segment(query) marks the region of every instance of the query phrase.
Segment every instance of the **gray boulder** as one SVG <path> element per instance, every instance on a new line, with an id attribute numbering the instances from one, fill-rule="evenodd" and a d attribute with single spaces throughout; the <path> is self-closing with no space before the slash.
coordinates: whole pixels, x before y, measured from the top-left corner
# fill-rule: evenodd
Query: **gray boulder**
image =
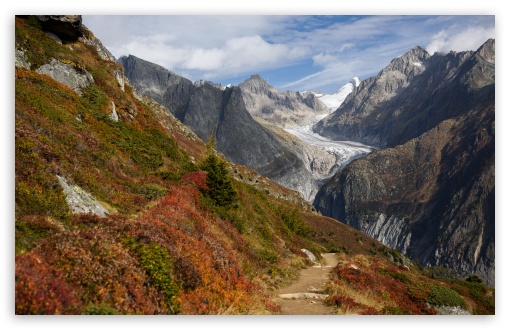
<path id="1" fill-rule="evenodd" d="M 79 70 L 83 72 L 78 72 L 72 65 L 63 63 L 54 59 L 48 64 L 44 64 L 35 71 L 40 74 L 45 74 L 49 76 L 60 83 L 67 86 L 77 93 L 81 96 L 82 94 L 82 88 L 89 86 L 94 80 L 91 74 L 84 70 Z"/>
<path id="2" fill-rule="evenodd" d="M 22 50 L 17 50 L 16 48 L 15 53 L 15 65 L 16 67 L 20 67 L 25 69 L 30 70 L 31 65 Z"/>
<path id="3" fill-rule="evenodd" d="M 91 195 L 78 186 L 68 184 L 65 178 L 57 175 L 57 178 L 61 186 L 66 197 L 66 201 L 73 214 L 83 214 L 92 213 L 99 216 L 104 218 L 108 213 L 106 209 Z"/>

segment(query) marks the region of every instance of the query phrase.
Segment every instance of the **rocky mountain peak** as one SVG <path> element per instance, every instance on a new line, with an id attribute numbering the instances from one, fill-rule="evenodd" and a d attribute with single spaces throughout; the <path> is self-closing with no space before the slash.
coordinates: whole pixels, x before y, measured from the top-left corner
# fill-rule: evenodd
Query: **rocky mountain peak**
<path id="1" fill-rule="evenodd" d="M 416 46 L 404 54 L 392 60 L 390 64 L 382 71 L 399 71 L 407 75 L 412 71 L 423 71 L 425 68 L 423 64 L 431 55 L 424 49 L 420 46 Z"/>
<path id="2" fill-rule="evenodd" d="M 495 64 L 495 40 L 493 39 L 488 39 L 483 45 L 479 47 L 476 53 L 490 63 Z"/>
<path id="3" fill-rule="evenodd" d="M 238 86 L 243 89 L 246 89 L 254 93 L 263 94 L 267 93 L 267 91 L 271 90 L 275 90 L 273 86 L 270 85 L 267 81 L 257 74 L 256 75 L 252 75 L 246 80 Z"/>
<path id="4" fill-rule="evenodd" d="M 140 94 L 147 95 L 160 101 L 160 98 L 163 98 L 169 84 L 181 84 L 183 89 L 188 89 L 190 85 L 194 85 L 191 81 L 181 76 L 177 75 L 161 66 L 144 60 L 132 55 L 119 57 L 118 61 L 130 75 L 129 79 L 137 82 L 135 86 L 137 90 Z"/>

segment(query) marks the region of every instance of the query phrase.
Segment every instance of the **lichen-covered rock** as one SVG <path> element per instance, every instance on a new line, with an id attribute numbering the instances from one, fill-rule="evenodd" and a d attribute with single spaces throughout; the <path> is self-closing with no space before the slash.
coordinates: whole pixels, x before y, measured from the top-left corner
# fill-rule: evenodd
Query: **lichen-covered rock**
<path id="1" fill-rule="evenodd" d="M 57 175 L 57 178 L 61 186 L 66 197 L 67 202 L 69 207 L 74 214 L 81 214 L 92 213 L 101 217 L 106 217 L 108 211 L 91 195 L 78 186 L 74 185 L 69 185 L 66 179 L 62 177 Z"/>
<path id="2" fill-rule="evenodd" d="M 117 113 L 116 110 L 115 104 L 113 101 L 111 102 L 112 108 L 111 112 L 109 116 L 110 120 L 115 121 L 113 122 L 118 122 L 119 118 Z"/>
<path id="3" fill-rule="evenodd" d="M 471 315 L 468 311 L 459 306 L 434 306 L 434 308 L 437 312 L 438 315 Z"/>
<path id="4" fill-rule="evenodd" d="M 16 49 L 15 52 L 15 65 L 16 67 L 20 67 L 25 69 L 30 70 L 31 65 L 28 61 L 23 51 L 21 50 Z"/>
<path id="5" fill-rule="evenodd" d="M 86 87 L 94 82 L 92 75 L 84 69 L 82 73 L 75 69 L 72 65 L 60 62 L 60 61 L 54 59 L 48 64 L 44 64 L 35 71 L 40 74 L 45 74 L 49 76 L 60 83 L 67 86 L 77 93 L 81 96 L 82 94 L 82 88 Z"/>
<path id="6" fill-rule="evenodd" d="M 124 87 L 126 83 L 123 71 L 122 69 L 117 69 L 114 73 L 116 79 L 122 91 L 126 90 L 125 89 L 125 87 Z"/>

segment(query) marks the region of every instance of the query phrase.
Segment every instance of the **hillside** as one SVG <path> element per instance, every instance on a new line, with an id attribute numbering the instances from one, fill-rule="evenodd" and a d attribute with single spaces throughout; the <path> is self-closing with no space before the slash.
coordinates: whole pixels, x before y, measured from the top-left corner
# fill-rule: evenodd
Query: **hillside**
<path id="1" fill-rule="evenodd" d="M 471 313 L 494 314 L 494 290 L 478 282 L 476 276 L 466 280 L 431 279 L 431 270 L 421 269 L 398 253 L 351 227 L 311 212 L 312 207 L 294 192 L 282 187 L 248 167 L 228 162 L 213 149 L 213 141 L 205 143 L 160 103 L 138 95 L 123 75 L 123 68 L 81 22 L 81 17 L 54 16 L 42 17 L 16 17 L 15 122 L 15 314 L 280 314 L 280 308 L 273 299 L 274 290 L 294 281 L 300 269 L 312 265 L 302 249 L 308 249 L 318 257 L 324 252 L 336 252 L 340 262 L 328 291 L 331 299 L 325 301 L 344 314 L 345 300 L 357 306 L 355 312 L 376 314 L 421 313 L 436 314 L 440 305 L 458 305 Z M 376 293 L 360 288 L 347 267 L 358 262 L 359 279 L 384 279 L 394 285 Z"/>

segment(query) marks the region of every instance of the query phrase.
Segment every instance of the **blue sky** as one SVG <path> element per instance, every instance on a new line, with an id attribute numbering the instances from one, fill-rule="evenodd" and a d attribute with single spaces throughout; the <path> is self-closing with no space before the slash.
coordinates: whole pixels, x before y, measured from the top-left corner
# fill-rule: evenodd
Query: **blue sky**
<path id="1" fill-rule="evenodd" d="M 104 44 L 116 57 L 131 54 L 162 66 L 191 80 L 205 79 L 224 84 L 238 84 L 253 74 L 259 74 L 279 90 L 312 90 L 332 93 L 356 75 L 362 79 L 375 75 L 395 57 L 401 55 L 415 46 L 421 46 L 431 53 L 440 52 L 475 50 L 489 38 L 495 38 L 495 15 L 474 15 L 456 16 L 388 15 L 350 16 L 342 15 L 320 16 L 291 15 L 286 16 L 266 15 L 247 16 L 243 15 L 217 16 L 213 15 L 193 16 L 188 15 L 166 16 L 129 15 L 95 16 L 83 15 L 83 22 Z"/>

